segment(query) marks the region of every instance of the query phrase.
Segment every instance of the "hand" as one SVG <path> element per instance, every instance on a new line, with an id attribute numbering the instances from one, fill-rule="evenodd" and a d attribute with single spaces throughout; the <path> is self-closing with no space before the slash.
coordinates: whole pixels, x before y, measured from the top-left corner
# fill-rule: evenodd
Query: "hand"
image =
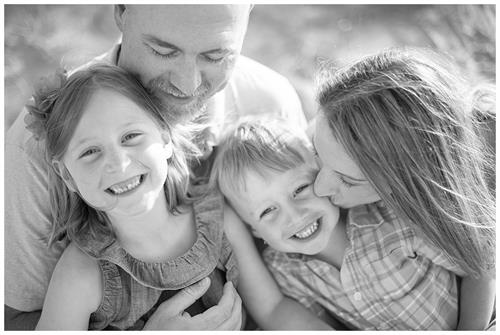
<path id="1" fill-rule="evenodd" d="M 193 317 L 184 311 L 205 293 L 210 285 L 210 278 L 205 278 L 200 281 L 184 289 L 168 300 L 162 303 L 153 314 L 145 325 L 143 330 L 240 330 L 242 321 L 241 304 L 241 300 L 234 287 L 231 282 L 227 282 L 224 286 L 223 291 L 223 295 L 219 303 L 202 313 Z"/>

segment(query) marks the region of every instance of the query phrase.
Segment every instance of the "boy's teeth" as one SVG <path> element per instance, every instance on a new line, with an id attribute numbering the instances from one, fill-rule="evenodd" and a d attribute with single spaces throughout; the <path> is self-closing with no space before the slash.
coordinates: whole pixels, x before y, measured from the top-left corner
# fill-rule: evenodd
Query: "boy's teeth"
<path id="1" fill-rule="evenodd" d="M 140 177 L 142 176 L 138 176 L 119 184 L 111 186 L 109 189 L 114 193 L 116 194 L 120 194 L 131 190 L 138 186 L 140 183 Z"/>
<path id="2" fill-rule="evenodd" d="M 310 236 L 314 233 L 315 233 L 319 226 L 318 221 L 316 221 L 311 224 L 303 229 L 299 232 L 294 235 L 296 237 L 300 239 L 304 239 Z"/>

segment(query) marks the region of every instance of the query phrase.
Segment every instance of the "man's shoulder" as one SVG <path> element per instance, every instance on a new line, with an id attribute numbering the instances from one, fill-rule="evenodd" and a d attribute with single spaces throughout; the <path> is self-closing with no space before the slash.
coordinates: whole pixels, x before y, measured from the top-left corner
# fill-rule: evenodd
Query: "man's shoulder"
<path id="1" fill-rule="evenodd" d="M 267 92 L 276 90 L 274 88 L 278 84 L 278 88 L 284 86 L 288 89 L 292 87 L 288 79 L 274 70 L 248 57 L 241 55 L 235 66 L 230 82 L 236 85 L 245 87 L 246 89 L 263 90 Z"/>
<path id="2" fill-rule="evenodd" d="M 93 59 L 86 63 L 75 68 L 70 71 L 70 75 L 78 71 L 86 69 L 93 65 L 98 64 L 107 64 L 116 65 L 117 63 L 118 56 L 121 46 L 119 43 L 114 45 L 111 49 L 104 53 L 100 55 L 93 58 Z"/>
<path id="3" fill-rule="evenodd" d="M 288 79 L 282 75 L 266 66 L 256 61 L 241 55 L 225 90 L 225 105 L 227 110 L 231 111 L 240 116 L 245 115 L 275 115 L 287 119 L 293 124 L 304 126 L 306 122 L 302 109 L 301 103 L 296 91 Z"/>

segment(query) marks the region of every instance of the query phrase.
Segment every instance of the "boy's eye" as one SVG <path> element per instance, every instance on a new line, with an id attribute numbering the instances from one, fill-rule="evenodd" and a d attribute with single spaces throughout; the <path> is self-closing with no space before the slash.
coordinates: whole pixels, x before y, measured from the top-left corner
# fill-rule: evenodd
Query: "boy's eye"
<path id="1" fill-rule="evenodd" d="M 300 186 L 299 186 L 293 193 L 294 198 L 296 196 L 306 189 L 306 188 L 310 186 L 312 184 L 307 184 Z"/>
<path id="2" fill-rule="evenodd" d="M 261 219 L 265 216 L 272 212 L 275 208 L 276 207 L 270 207 L 266 208 L 260 215 L 259 218 Z"/>
<path id="3" fill-rule="evenodd" d="M 99 152 L 99 149 L 97 148 L 90 148 L 86 150 L 78 157 L 81 158 L 82 158 L 90 156 Z"/>

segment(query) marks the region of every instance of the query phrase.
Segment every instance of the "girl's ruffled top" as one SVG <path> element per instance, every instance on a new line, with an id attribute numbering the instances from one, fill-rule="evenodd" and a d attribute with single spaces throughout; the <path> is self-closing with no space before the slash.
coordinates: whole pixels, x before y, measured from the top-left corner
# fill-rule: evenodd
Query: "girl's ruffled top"
<path id="1" fill-rule="evenodd" d="M 237 266 L 229 244 L 223 232 L 223 209 L 224 203 L 222 195 L 217 191 L 211 191 L 207 194 L 207 186 L 193 186 L 191 194 L 203 196 L 194 201 L 193 207 L 198 236 L 192 247 L 184 254 L 176 258 L 160 263 L 150 263 L 135 258 L 120 246 L 115 237 L 111 235 L 99 236 L 95 239 L 91 238 L 88 234 L 80 236 L 74 241 L 79 248 L 88 255 L 98 260 L 104 278 L 103 299 L 101 304 L 97 311 L 92 314 L 89 329 L 102 329 L 108 327 L 117 329 L 140 328 L 137 321 L 155 306 L 163 290 L 178 290 L 188 286 L 210 275 L 217 268 L 226 272 L 226 278 L 236 283 L 238 272 Z M 214 288 L 218 295 L 220 295 L 221 288 Z"/>

